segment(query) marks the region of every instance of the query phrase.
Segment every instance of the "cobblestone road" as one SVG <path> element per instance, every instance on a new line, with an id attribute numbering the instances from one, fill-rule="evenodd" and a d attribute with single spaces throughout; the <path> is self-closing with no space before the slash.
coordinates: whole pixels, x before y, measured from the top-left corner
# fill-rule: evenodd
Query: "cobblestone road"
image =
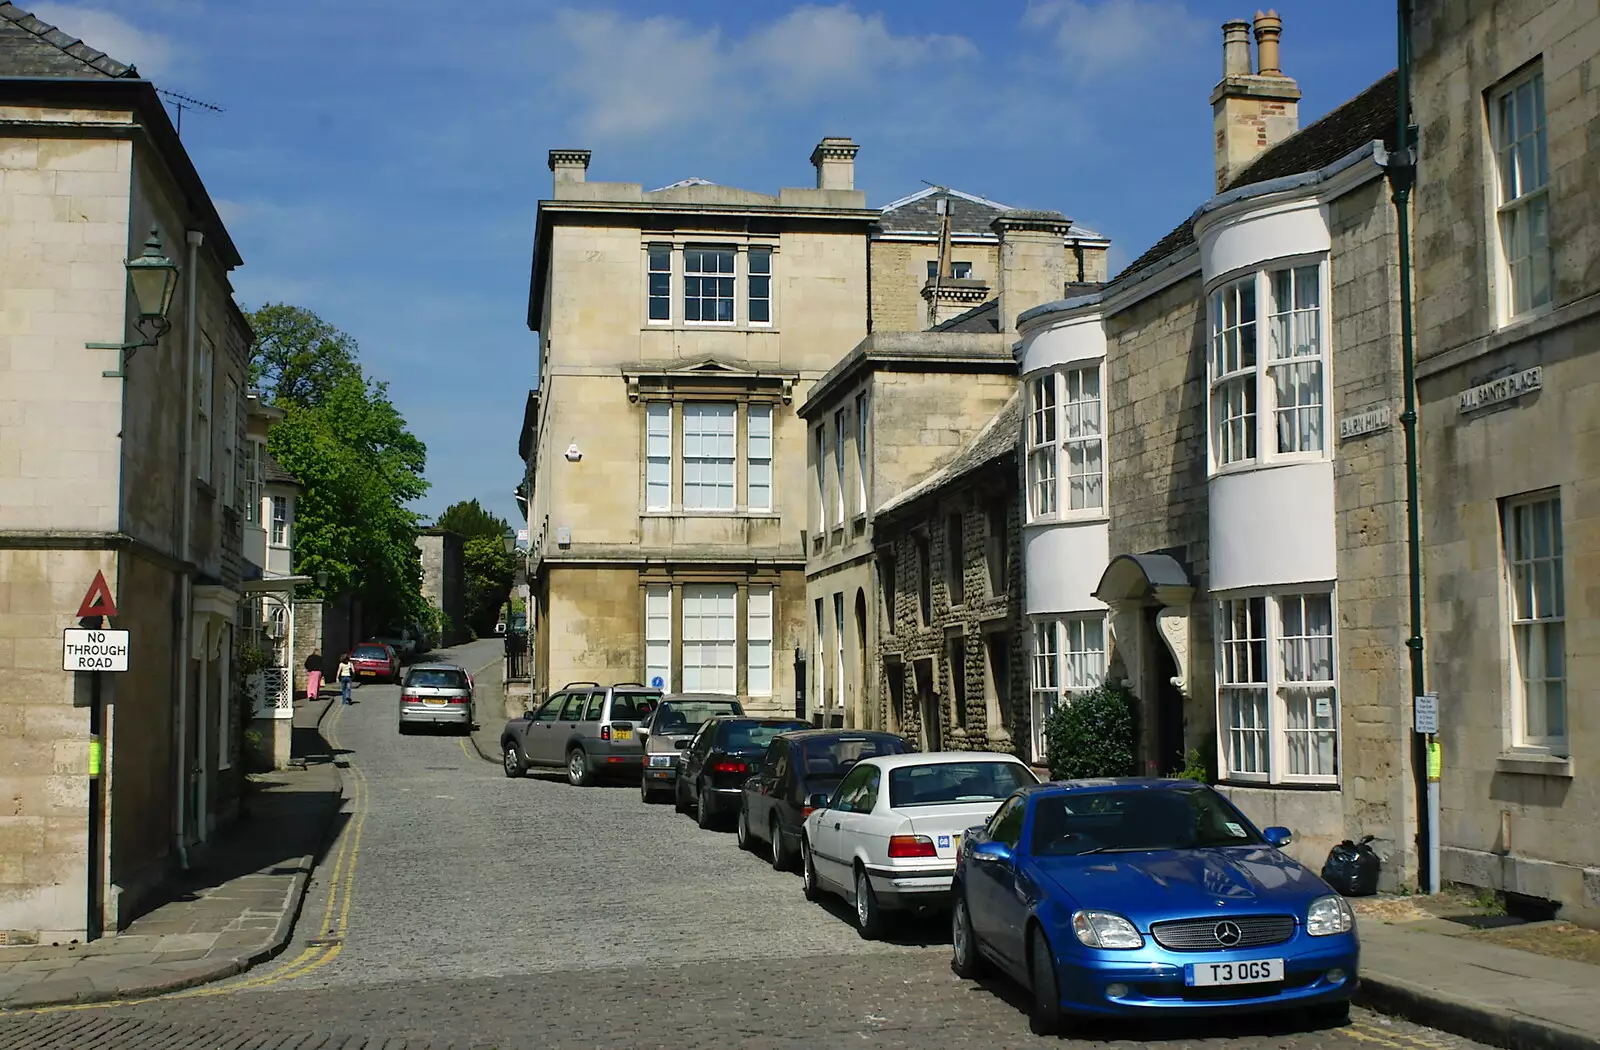
<path id="1" fill-rule="evenodd" d="M 358 705 L 334 709 L 323 730 L 344 761 L 350 823 L 317 872 L 292 946 L 275 963 L 225 984 L 150 1001 L 0 1016 L 0 1049 L 217 1047 L 235 1050 L 330 1047 L 583 1047 L 811 1047 L 843 1042 L 866 1048 L 1035 1046 L 1015 991 L 955 980 L 942 930 L 906 925 L 896 943 L 864 943 L 839 913 L 805 903 L 797 879 L 738 851 L 730 834 L 702 831 L 666 806 L 642 806 L 635 787 L 572 789 L 552 776 L 510 781 L 458 736 L 396 734 L 394 687 L 368 686 L 357 690 Z M 1463 1040 L 1359 1012 L 1349 1028 L 1316 1032 L 1259 1024 L 1086 1032 L 1096 1040 L 1200 1046 L 1422 1050 L 1472 1050 Z M 498 646 L 485 641 L 452 654 L 473 671 L 493 660 Z M 480 716 L 499 719 L 493 703 Z"/>

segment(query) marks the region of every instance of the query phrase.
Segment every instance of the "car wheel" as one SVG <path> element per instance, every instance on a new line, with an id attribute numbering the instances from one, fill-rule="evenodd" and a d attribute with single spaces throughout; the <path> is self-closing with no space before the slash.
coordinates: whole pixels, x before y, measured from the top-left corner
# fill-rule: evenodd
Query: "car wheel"
<path id="1" fill-rule="evenodd" d="M 567 757 L 567 772 L 569 783 L 575 787 L 588 786 L 593 780 L 593 773 L 587 756 L 582 748 L 573 748 Z"/>
<path id="2" fill-rule="evenodd" d="M 674 811 L 680 814 L 687 812 L 687 806 L 683 794 L 681 778 L 674 780 L 673 793 Z"/>
<path id="3" fill-rule="evenodd" d="M 1308 1019 L 1313 1027 L 1318 1028 L 1342 1027 L 1349 1024 L 1351 1003 L 1347 999 L 1332 1003 L 1321 1004 L 1307 1009 Z"/>
<path id="4" fill-rule="evenodd" d="M 1034 927 L 1029 938 L 1030 980 L 1032 995 L 1032 1007 L 1030 1015 L 1030 1028 L 1034 1034 L 1044 1036 L 1058 1035 L 1062 1032 L 1063 1024 L 1059 988 L 1052 951 L 1042 929 Z"/>
<path id="5" fill-rule="evenodd" d="M 697 785 L 695 811 L 696 823 L 702 829 L 711 829 L 714 819 L 705 783 Z"/>
<path id="6" fill-rule="evenodd" d="M 503 741 L 503 767 L 506 778 L 519 778 L 525 775 L 528 767 L 518 745 L 513 741 Z"/>
<path id="7" fill-rule="evenodd" d="M 742 801 L 736 824 L 736 837 L 738 845 L 743 850 L 751 852 L 754 848 L 754 842 L 749 826 L 748 811 L 746 806 Z"/>
<path id="8" fill-rule="evenodd" d="M 958 886 L 952 909 L 952 957 L 951 968 L 958 977 L 965 979 L 973 979 L 981 975 L 983 969 L 981 956 L 978 951 L 972 927 L 970 913 L 964 892 Z"/>
<path id="9" fill-rule="evenodd" d="M 855 909 L 858 932 L 863 939 L 876 940 L 881 938 L 884 925 L 884 918 L 871 885 L 869 876 L 863 868 L 857 867 L 855 875 Z"/>
<path id="10" fill-rule="evenodd" d="M 641 779 L 640 792 L 641 802 L 648 805 L 653 803 L 654 799 L 653 794 L 647 780 Z"/>
<path id="11" fill-rule="evenodd" d="M 815 902 L 820 899 L 821 893 L 817 877 L 813 856 L 807 839 L 802 835 L 800 848 L 801 856 L 803 886 L 803 894 L 808 901 Z"/>
<path id="12" fill-rule="evenodd" d="M 792 863 L 792 858 L 789 850 L 783 839 L 780 819 L 777 814 L 773 814 L 770 821 L 769 831 L 770 837 L 770 858 L 773 869 L 780 871 L 788 870 Z"/>

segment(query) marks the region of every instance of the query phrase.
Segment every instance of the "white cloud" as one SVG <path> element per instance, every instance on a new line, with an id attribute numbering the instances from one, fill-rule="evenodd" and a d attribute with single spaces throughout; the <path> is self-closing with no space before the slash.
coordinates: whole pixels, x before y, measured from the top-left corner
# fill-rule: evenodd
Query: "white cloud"
<path id="1" fill-rule="evenodd" d="M 857 97 L 891 78 L 974 57 L 978 50 L 963 37 L 895 35 L 880 15 L 863 16 L 848 6 L 804 5 L 738 39 L 728 37 L 716 28 L 699 28 L 667 15 L 635 20 L 615 12 L 568 8 L 556 13 L 545 43 L 559 69 L 548 81 L 574 102 L 576 130 L 599 139 L 630 139 L 685 129 L 704 138 L 722 138 L 752 113 L 772 117 L 776 106 L 796 107 Z"/>
<path id="2" fill-rule="evenodd" d="M 1032 0 L 1024 16 L 1023 26 L 1052 32 L 1070 73 L 1080 77 L 1095 77 L 1110 72 L 1136 73 L 1176 65 L 1188 65 L 1202 54 L 1207 36 L 1207 22 L 1190 13 L 1179 0 Z"/>
<path id="3" fill-rule="evenodd" d="M 52 3 L 30 4 L 34 16 L 82 40 L 89 46 L 104 52 L 117 61 L 136 66 L 145 79 L 154 79 L 171 72 L 176 64 L 177 50 L 172 41 L 161 34 L 137 28 L 118 15 L 101 9 Z"/>

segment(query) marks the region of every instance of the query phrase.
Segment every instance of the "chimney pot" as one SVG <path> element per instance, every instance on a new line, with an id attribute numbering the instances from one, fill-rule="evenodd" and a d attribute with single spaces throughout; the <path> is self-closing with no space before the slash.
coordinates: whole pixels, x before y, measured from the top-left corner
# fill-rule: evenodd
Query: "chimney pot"
<path id="1" fill-rule="evenodd" d="M 1279 41 L 1282 29 L 1282 21 L 1274 9 L 1263 13 L 1258 10 L 1254 22 L 1254 33 L 1257 45 L 1258 75 L 1279 77 L 1283 75 L 1281 70 Z"/>
<path id="2" fill-rule="evenodd" d="M 1243 20 L 1231 20 L 1222 24 L 1223 38 L 1224 79 L 1234 76 L 1248 76 L 1251 72 L 1250 23 Z"/>
<path id="3" fill-rule="evenodd" d="M 591 150 L 581 149 L 551 149 L 548 155 L 548 166 L 554 174 L 554 183 L 558 193 L 563 184 L 584 182 L 592 154 Z"/>
<path id="4" fill-rule="evenodd" d="M 838 190 L 854 190 L 854 159 L 860 147 L 849 137 L 829 137 L 823 138 L 813 151 L 810 159 L 816 170 L 817 189 Z"/>

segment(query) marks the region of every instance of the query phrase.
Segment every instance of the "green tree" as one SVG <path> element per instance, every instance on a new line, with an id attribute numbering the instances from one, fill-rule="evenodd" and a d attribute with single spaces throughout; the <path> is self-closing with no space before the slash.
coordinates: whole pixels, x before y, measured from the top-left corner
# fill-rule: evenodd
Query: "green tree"
<path id="1" fill-rule="evenodd" d="M 407 505 L 425 494 L 426 446 L 412 434 L 388 395 L 386 384 L 369 380 L 359 365 L 355 340 L 302 308 L 270 304 L 250 316 L 261 338 L 253 364 L 270 400 L 286 414 L 270 431 L 269 448 L 276 459 L 305 485 L 297 509 L 295 571 L 305 575 L 328 574 L 325 596 L 354 589 L 372 621 L 421 620 L 426 610 L 420 591 L 420 564 L 415 542 L 420 519 Z"/>
<path id="2" fill-rule="evenodd" d="M 509 527 L 506 520 L 483 508 L 476 499 L 451 504 L 437 519 L 435 527 L 451 531 L 464 537 L 464 567 L 465 615 L 470 626 L 481 635 L 490 633 L 507 598 L 515 571 L 515 555 L 504 551 L 503 537 Z"/>
<path id="3" fill-rule="evenodd" d="M 1128 776 L 1135 773 L 1136 726 L 1133 697 L 1122 687 L 1106 683 L 1090 691 L 1074 696 L 1052 713 L 1045 722 L 1046 760 L 1052 779 L 1059 780 Z"/>
<path id="4" fill-rule="evenodd" d="M 467 539 L 492 536 L 498 542 L 509 527 L 506 520 L 484 509 L 476 499 L 451 504 L 438 518 L 435 527 L 453 532 Z"/>

